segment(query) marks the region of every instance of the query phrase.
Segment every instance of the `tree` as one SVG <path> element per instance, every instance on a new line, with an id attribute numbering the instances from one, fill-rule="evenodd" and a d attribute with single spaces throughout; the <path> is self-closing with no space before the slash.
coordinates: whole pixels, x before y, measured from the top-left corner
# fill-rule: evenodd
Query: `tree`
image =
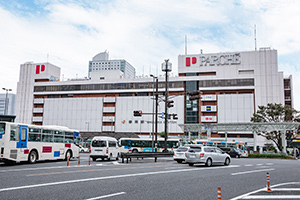
<path id="1" fill-rule="evenodd" d="M 300 122 L 300 118 L 299 111 L 295 110 L 295 109 L 288 105 L 283 106 L 282 104 L 272 104 L 270 103 L 266 105 L 268 106 L 258 106 L 259 110 L 255 113 L 254 113 L 252 119 L 251 117 L 251 122 Z M 276 145 L 279 150 L 282 151 L 283 147 L 282 146 L 282 140 L 281 133 L 278 131 L 266 132 L 262 131 L 257 133 L 257 134 L 262 136 L 269 140 L 272 140 Z M 286 136 L 287 134 L 287 139 L 292 138 L 294 134 L 292 131 L 287 131 Z"/>
<path id="2" fill-rule="evenodd" d="M 159 133 L 159 136 L 163 138 L 165 138 L 165 132 L 163 131 Z"/>

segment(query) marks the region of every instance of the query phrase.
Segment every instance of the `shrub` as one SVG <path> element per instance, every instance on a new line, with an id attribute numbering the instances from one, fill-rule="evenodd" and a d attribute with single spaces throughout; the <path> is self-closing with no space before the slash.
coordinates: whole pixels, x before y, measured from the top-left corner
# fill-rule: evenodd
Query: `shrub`
<path id="1" fill-rule="evenodd" d="M 251 158 L 273 158 L 288 159 L 294 159 L 294 158 L 289 156 L 278 154 L 249 154 L 248 157 Z"/>

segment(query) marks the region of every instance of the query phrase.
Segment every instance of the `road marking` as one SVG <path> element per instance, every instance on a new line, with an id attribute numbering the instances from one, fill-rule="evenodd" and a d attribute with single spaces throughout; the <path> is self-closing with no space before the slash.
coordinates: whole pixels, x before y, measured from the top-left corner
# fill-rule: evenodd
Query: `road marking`
<path id="1" fill-rule="evenodd" d="M 262 166 L 264 164 L 255 164 L 258 166 Z"/>
<path id="2" fill-rule="evenodd" d="M 119 192 L 121 193 L 116 193 L 102 196 L 92 198 L 88 199 L 85 200 L 94 200 L 101 199 L 105 198 L 119 195 L 126 194 L 126 192 Z"/>
<path id="3" fill-rule="evenodd" d="M 245 164 L 244 166 L 248 167 L 249 166 L 255 166 L 252 164 Z"/>
<path id="4" fill-rule="evenodd" d="M 275 165 L 272 163 L 266 163 L 266 165 Z"/>
<path id="5" fill-rule="evenodd" d="M 171 173 L 186 172 L 196 171 L 207 170 L 221 169 L 223 168 L 228 169 L 238 167 L 240 167 L 240 165 L 231 165 L 229 166 L 216 167 L 206 168 L 195 168 L 183 169 L 175 170 L 163 171 L 151 172 L 132 174 L 128 174 L 111 176 L 82 179 L 73 180 L 56 182 L 45 183 L 41 184 L 29 185 L 15 187 L 5 188 L 0 189 L 0 192 L 6 191 L 10 191 L 15 190 L 32 188 L 43 187 L 57 185 L 66 184 L 83 182 L 92 181 L 103 180 L 121 178 L 130 177 L 141 176 L 154 175 Z"/>
<path id="6" fill-rule="evenodd" d="M 266 189 L 266 187 L 260 189 L 244 194 L 233 198 L 230 200 L 236 200 L 243 199 L 243 198 L 248 196 L 252 194 L 254 194 L 258 192 L 265 191 Z M 287 185 L 300 184 L 300 182 L 286 182 L 288 183 L 283 183 L 271 186 L 271 190 L 277 189 L 275 188 L 275 187 L 279 187 L 285 185 Z M 280 188 L 277 188 L 278 189 Z"/>
<path id="7" fill-rule="evenodd" d="M 260 172 L 265 171 L 271 171 L 275 169 L 273 168 L 269 168 L 271 169 L 266 169 L 256 170 L 241 172 L 233 173 L 230 175 L 238 175 L 252 173 Z"/>
<path id="8" fill-rule="evenodd" d="M 241 199 L 300 199 L 300 195 L 251 195 L 253 196 L 248 196 Z"/>
<path id="9" fill-rule="evenodd" d="M 300 188 L 273 188 L 272 191 L 300 191 Z"/>

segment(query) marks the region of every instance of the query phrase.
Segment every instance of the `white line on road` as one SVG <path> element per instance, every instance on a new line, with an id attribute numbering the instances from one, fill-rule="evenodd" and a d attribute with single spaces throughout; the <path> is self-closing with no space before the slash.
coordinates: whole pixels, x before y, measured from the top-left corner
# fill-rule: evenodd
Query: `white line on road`
<path id="1" fill-rule="evenodd" d="M 264 164 L 255 164 L 258 166 L 262 166 Z"/>
<path id="2" fill-rule="evenodd" d="M 271 171 L 275 169 L 273 168 L 269 168 L 271 169 L 265 169 L 257 170 L 247 171 L 241 172 L 233 173 L 230 175 L 237 175 L 246 174 L 259 172 L 266 171 Z"/>
<path id="3" fill-rule="evenodd" d="M 248 167 L 249 166 L 255 166 L 252 164 L 245 164 L 244 166 Z"/>
<path id="4" fill-rule="evenodd" d="M 221 169 L 223 168 L 227 169 L 229 168 L 240 167 L 240 165 L 231 165 L 229 166 L 216 167 L 208 168 L 194 168 L 184 169 L 174 170 L 164 171 L 148 172 L 144 173 L 130 174 L 118 175 L 114 176 L 100 177 L 84 179 L 80 179 L 67 181 L 53 182 L 40 184 L 30 185 L 21 186 L 8 188 L 4 188 L 0 189 L 0 192 L 7 191 L 22 189 L 34 188 L 39 187 L 43 187 L 55 185 L 66 184 L 83 182 L 92 181 L 103 180 L 112 179 L 129 177 L 140 176 L 154 175 L 161 174 L 173 173 L 184 172 L 196 171 L 207 170 Z"/>
<path id="5" fill-rule="evenodd" d="M 241 199 L 300 199 L 300 195 L 251 195 L 253 196 L 248 196 Z"/>
<path id="6" fill-rule="evenodd" d="M 266 163 L 266 165 L 275 165 L 272 163 Z"/>
<path id="7" fill-rule="evenodd" d="M 266 187 L 260 189 L 244 194 L 231 199 L 232 200 L 236 200 L 243 199 L 243 198 L 248 196 L 252 194 L 254 194 L 258 192 L 266 190 Z M 283 183 L 271 186 L 271 190 L 274 190 L 275 187 L 279 187 L 285 185 L 287 185 L 300 184 L 300 182 L 286 182 L 288 183 Z"/>
<path id="8" fill-rule="evenodd" d="M 126 192 L 119 192 L 121 193 L 116 193 L 102 196 L 92 198 L 88 199 L 85 200 L 94 200 L 101 199 L 105 198 L 119 195 L 126 194 Z"/>

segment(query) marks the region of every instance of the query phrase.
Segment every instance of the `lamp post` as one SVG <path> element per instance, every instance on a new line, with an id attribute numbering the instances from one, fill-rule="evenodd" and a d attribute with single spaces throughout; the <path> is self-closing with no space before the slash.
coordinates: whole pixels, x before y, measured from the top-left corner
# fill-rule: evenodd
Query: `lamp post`
<path id="1" fill-rule="evenodd" d="M 6 91 L 5 104 L 4 115 L 7 115 L 7 107 L 8 93 L 9 91 L 13 91 L 11 90 L 13 89 L 1 88 Z"/>
<path id="2" fill-rule="evenodd" d="M 156 79 L 158 78 L 153 75 L 154 74 L 149 74 L 151 75 L 149 76 L 153 78 L 153 92 L 152 96 L 153 100 L 152 117 L 152 153 L 154 150 L 154 107 L 155 103 L 154 94 L 155 79 Z"/>

